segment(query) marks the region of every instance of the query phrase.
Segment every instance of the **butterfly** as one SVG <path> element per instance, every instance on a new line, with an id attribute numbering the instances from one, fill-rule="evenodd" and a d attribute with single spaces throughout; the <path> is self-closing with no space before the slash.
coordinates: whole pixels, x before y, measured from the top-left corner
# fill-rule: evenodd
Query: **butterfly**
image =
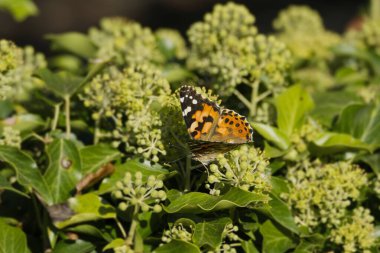
<path id="1" fill-rule="evenodd" d="M 192 140 L 189 145 L 192 153 L 192 158 L 206 164 L 215 159 L 219 155 L 227 152 L 242 144 L 252 142 L 253 129 L 245 117 L 232 110 L 221 108 L 214 102 L 204 97 L 200 94 L 191 86 L 182 86 L 179 92 L 183 118 L 189 134 Z"/>

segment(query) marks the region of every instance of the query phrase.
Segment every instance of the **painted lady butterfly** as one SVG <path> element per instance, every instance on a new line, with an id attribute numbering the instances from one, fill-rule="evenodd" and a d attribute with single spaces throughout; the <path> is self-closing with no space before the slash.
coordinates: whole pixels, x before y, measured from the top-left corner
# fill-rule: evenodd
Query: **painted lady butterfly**
<path id="1" fill-rule="evenodd" d="M 215 102 L 211 101 L 195 91 L 193 87 L 183 85 L 180 89 L 180 100 L 184 119 L 188 132 L 193 140 L 190 144 L 191 151 L 194 159 L 206 164 L 213 160 L 220 154 L 222 154 L 242 144 L 252 142 L 253 129 L 245 117 L 240 115 L 232 110 L 220 108 Z"/>

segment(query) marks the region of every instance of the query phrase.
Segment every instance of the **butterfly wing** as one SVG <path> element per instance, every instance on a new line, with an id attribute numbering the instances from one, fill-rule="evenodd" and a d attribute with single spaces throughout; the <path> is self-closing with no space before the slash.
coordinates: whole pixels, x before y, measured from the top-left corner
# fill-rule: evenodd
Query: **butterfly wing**
<path id="1" fill-rule="evenodd" d="M 182 109 L 182 113 L 189 133 L 193 140 L 209 141 L 211 136 L 215 129 L 219 119 L 221 110 L 217 104 L 204 97 L 195 91 L 194 87 L 186 86 L 182 86 L 180 90 L 180 100 Z"/>
<path id="2" fill-rule="evenodd" d="M 214 133 L 208 141 L 215 142 L 223 142 L 233 144 L 241 144 L 245 143 L 252 142 L 252 138 L 253 130 L 251 126 L 245 117 L 231 110 L 223 109 L 219 118 L 218 123 L 215 129 Z"/>

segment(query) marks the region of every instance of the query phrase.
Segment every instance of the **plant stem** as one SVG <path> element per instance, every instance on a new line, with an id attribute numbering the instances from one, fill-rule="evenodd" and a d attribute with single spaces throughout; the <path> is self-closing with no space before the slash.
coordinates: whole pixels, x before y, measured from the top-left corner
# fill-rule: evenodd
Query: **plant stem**
<path id="1" fill-rule="evenodd" d="M 51 129 L 52 131 L 56 130 L 58 122 L 60 111 L 60 104 L 56 104 L 55 106 L 54 104 L 54 117 L 52 122 Z"/>
<path id="2" fill-rule="evenodd" d="M 129 230 L 128 237 L 126 241 L 127 246 L 128 245 L 132 245 L 134 241 L 135 234 L 138 222 L 137 216 L 139 211 L 139 207 L 137 204 L 134 208 L 133 216 L 132 218 L 132 222 Z"/>
<path id="3" fill-rule="evenodd" d="M 251 104 L 249 100 L 244 97 L 244 95 L 242 95 L 239 91 L 235 89 L 233 92 L 234 95 L 248 108 L 252 107 L 251 106 Z"/>
<path id="4" fill-rule="evenodd" d="M 66 138 L 69 138 L 71 133 L 71 129 L 70 114 L 70 96 L 66 96 L 64 97 L 65 103 L 65 108 L 66 124 Z"/>
<path id="5" fill-rule="evenodd" d="M 98 143 L 99 139 L 99 135 L 100 131 L 99 128 L 100 122 L 100 118 L 98 118 L 98 120 L 97 118 L 95 122 L 94 137 L 93 144 L 97 145 L 96 144 Z"/>
<path id="6" fill-rule="evenodd" d="M 123 238 L 127 239 L 127 235 L 122 225 L 118 219 L 116 217 L 116 223 L 118 227 L 119 228 L 121 233 L 123 237 Z"/>
<path id="7" fill-rule="evenodd" d="M 251 117 L 255 115 L 256 115 L 257 107 L 257 105 L 259 101 L 257 100 L 259 88 L 259 80 L 256 80 L 252 85 L 251 99 L 250 104 L 249 111 L 250 109 L 250 115 Z"/>
<path id="8" fill-rule="evenodd" d="M 191 185 L 191 157 L 189 154 L 186 158 L 185 179 L 185 187 L 184 191 L 186 192 L 190 191 Z"/>

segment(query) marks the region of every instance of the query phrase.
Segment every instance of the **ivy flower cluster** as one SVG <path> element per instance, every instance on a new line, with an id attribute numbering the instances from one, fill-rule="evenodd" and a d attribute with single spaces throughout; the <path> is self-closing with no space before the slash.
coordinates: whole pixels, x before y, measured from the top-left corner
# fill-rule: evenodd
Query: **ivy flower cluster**
<path id="1" fill-rule="evenodd" d="M 170 230 L 166 230 L 163 234 L 162 239 L 161 237 L 162 242 L 167 243 L 171 242 L 174 239 L 183 240 L 181 241 L 191 242 L 192 240 L 193 231 L 194 229 L 192 225 L 186 226 L 185 227 L 182 223 L 178 223 L 173 226 L 172 227 Z"/>
<path id="2" fill-rule="evenodd" d="M 362 24 L 361 28 L 358 30 L 352 31 L 347 34 L 348 39 L 353 39 L 357 46 L 372 51 L 378 55 L 380 55 L 380 29 L 379 25 L 378 20 L 368 18 L 367 17 Z"/>
<path id="3" fill-rule="evenodd" d="M 13 147 L 20 148 L 22 140 L 21 141 L 20 131 L 14 129 L 11 127 L 7 126 L 3 128 L 3 132 L 0 135 L 0 145 Z"/>
<path id="4" fill-rule="evenodd" d="M 279 42 L 273 37 L 266 37 L 263 35 L 258 35 L 257 28 L 254 26 L 255 18 L 244 6 L 232 3 L 228 3 L 225 5 L 216 5 L 212 13 L 206 14 L 203 21 L 193 24 L 188 31 L 188 35 L 191 47 L 187 63 L 188 67 L 211 79 L 214 90 L 218 91 L 220 95 L 226 96 L 232 93 L 236 86 L 241 83 L 250 84 L 255 80 L 261 78 L 271 83 L 283 85 L 284 81 L 282 75 L 289 65 L 290 54 L 283 44 Z"/>
<path id="5" fill-rule="evenodd" d="M 210 194 L 216 195 L 220 195 L 220 189 L 227 185 L 240 188 L 247 191 L 251 191 L 260 194 L 266 195 L 271 188 L 269 163 L 261 151 L 251 146 L 243 145 L 241 147 L 226 154 L 218 156 L 215 163 L 210 164 L 208 171 L 209 175 L 207 180 L 208 184 L 205 186 L 210 189 Z M 210 185 L 214 185 L 213 189 Z"/>
<path id="6" fill-rule="evenodd" d="M 89 31 L 89 37 L 90 39 L 98 49 L 96 57 L 105 60 L 113 58 L 120 66 L 127 66 L 135 64 L 140 64 L 153 63 L 158 64 L 163 62 L 164 58 L 157 46 L 156 39 L 152 31 L 148 28 L 144 28 L 138 23 L 119 17 L 104 18 L 100 22 L 100 28 L 93 27 Z"/>
<path id="7" fill-rule="evenodd" d="M 162 190 L 163 186 L 163 181 L 156 178 L 155 176 L 151 175 L 143 182 L 143 176 L 141 172 L 136 172 L 133 176 L 131 173 L 127 172 L 122 180 L 118 181 L 116 185 L 117 190 L 113 191 L 112 195 L 118 200 L 120 200 L 118 207 L 120 210 L 125 211 L 130 206 L 137 207 L 137 210 L 141 210 L 142 212 L 146 212 L 151 210 L 157 213 L 163 211 L 160 203 L 166 199 L 166 192 Z"/>
<path id="8" fill-rule="evenodd" d="M 281 11 L 276 19 L 274 20 L 273 25 L 274 29 L 278 32 L 278 39 L 282 41 L 287 45 L 297 59 L 304 60 L 313 58 L 322 59 L 328 59 L 332 55 L 328 48 L 340 42 L 340 37 L 336 34 L 325 30 L 321 17 L 318 13 L 307 6 L 291 6 L 286 9 Z"/>
<path id="9" fill-rule="evenodd" d="M 352 216 L 346 217 L 341 226 L 331 232 L 331 240 L 338 245 L 342 245 L 345 253 L 358 252 L 371 253 L 370 248 L 375 245 L 375 234 L 374 217 L 371 215 L 369 210 L 362 207 L 359 207 L 355 209 L 354 208 Z"/>
<path id="10" fill-rule="evenodd" d="M 28 97 L 28 91 L 38 85 L 37 80 L 32 76 L 34 71 L 38 69 L 46 66 L 46 62 L 44 56 L 38 53 L 35 53 L 33 48 L 31 47 L 20 48 L 10 41 L 4 40 L 0 40 L 0 101 L 9 98 L 22 100 Z"/>
<path id="11" fill-rule="evenodd" d="M 217 249 L 212 251 L 208 251 L 208 253 L 234 253 L 238 252 L 236 248 L 236 247 L 240 246 L 240 240 L 241 240 L 237 234 L 235 233 L 238 231 L 238 227 L 233 225 L 234 224 L 230 223 L 224 228 L 223 235 L 222 234 L 223 240 L 221 246 Z"/>
<path id="12" fill-rule="evenodd" d="M 318 226 L 323 224 L 330 229 L 340 227 L 347 212 L 347 208 L 355 201 L 359 198 L 361 188 L 367 184 L 367 178 L 365 172 L 357 166 L 346 162 L 323 164 L 317 160 L 312 163 L 306 161 L 302 164 L 289 168 L 286 177 L 290 184 L 290 190 L 289 194 L 282 194 L 282 197 L 286 199 L 292 207 L 295 213 L 295 220 L 299 225 L 307 227 L 312 232 Z"/>
<path id="13" fill-rule="evenodd" d="M 99 130 L 94 134 L 100 139 L 112 139 L 114 147 L 125 143 L 125 151 L 140 154 L 146 159 L 150 159 L 154 162 L 158 162 L 160 154 L 165 155 L 166 153 L 161 138 L 161 132 L 162 122 L 159 115 L 159 111 L 163 102 L 170 92 L 170 87 L 168 81 L 160 76 L 160 72 L 150 65 L 129 66 L 129 68 L 119 71 L 115 68 L 110 68 L 106 72 L 95 77 L 89 85 L 85 87 L 84 92 L 81 97 L 84 102 L 84 105 L 93 109 L 93 117 Z"/>

